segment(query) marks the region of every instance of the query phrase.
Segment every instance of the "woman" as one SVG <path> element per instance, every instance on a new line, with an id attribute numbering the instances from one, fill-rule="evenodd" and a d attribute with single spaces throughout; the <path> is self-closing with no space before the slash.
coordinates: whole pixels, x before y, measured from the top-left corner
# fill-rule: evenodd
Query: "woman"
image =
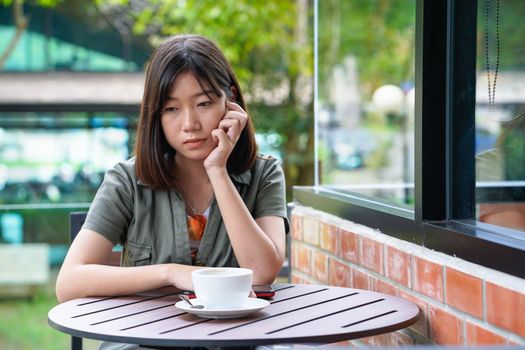
<path id="1" fill-rule="evenodd" d="M 238 266 L 253 269 L 253 284 L 272 283 L 281 268 L 285 252 L 285 232 L 289 229 L 286 216 L 284 176 L 276 159 L 257 156 L 253 124 L 248 115 L 240 87 L 230 65 L 216 45 L 206 38 L 195 35 L 181 35 L 169 38 L 153 54 L 147 69 L 144 94 L 137 131 L 134 158 L 120 163 L 108 171 L 87 215 L 85 223 L 70 248 L 57 279 L 56 293 L 60 302 L 86 296 L 110 296 L 134 293 L 170 285 L 183 289 L 192 289 L 191 272 L 201 266 Z M 120 267 L 104 265 L 115 245 L 120 243 L 124 248 Z"/>

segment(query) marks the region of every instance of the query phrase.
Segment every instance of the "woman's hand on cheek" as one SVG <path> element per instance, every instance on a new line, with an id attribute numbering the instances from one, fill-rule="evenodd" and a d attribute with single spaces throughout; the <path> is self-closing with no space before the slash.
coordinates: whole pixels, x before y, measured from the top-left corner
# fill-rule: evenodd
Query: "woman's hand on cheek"
<path id="1" fill-rule="evenodd" d="M 218 127 L 211 132 L 213 140 L 217 142 L 217 146 L 213 149 L 205 160 L 204 165 L 207 170 L 210 170 L 216 168 L 221 168 L 225 169 L 228 158 L 234 148 L 247 121 L 248 117 L 247 113 L 237 104 L 232 102 L 226 101 L 227 112 L 219 123 Z"/>

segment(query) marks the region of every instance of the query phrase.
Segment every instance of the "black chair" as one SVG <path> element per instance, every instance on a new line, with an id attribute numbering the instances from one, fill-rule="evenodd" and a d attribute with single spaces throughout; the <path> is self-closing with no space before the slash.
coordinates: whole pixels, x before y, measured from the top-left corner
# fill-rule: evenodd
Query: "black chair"
<path id="1" fill-rule="evenodd" d="M 77 234 L 80 230 L 85 220 L 87 212 L 70 212 L 70 242 L 74 242 L 73 241 Z M 71 350 L 82 350 L 83 347 L 82 342 L 82 338 L 71 336 Z"/>

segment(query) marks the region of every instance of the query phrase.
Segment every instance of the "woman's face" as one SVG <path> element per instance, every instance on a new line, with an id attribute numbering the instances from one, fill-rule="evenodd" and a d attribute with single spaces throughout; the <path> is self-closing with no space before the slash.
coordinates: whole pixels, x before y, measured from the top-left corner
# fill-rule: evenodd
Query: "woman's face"
<path id="1" fill-rule="evenodd" d="M 226 97 L 224 93 L 220 96 L 215 95 L 211 89 L 205 92 L 191 72 L 184 72 L 174 81 L 167 100 L 161 111 L 161 123 L 163 131 L 168 142 L 176 151 L 177 160 L 204 160 L 217 145 L 211 136 L 211 131 L 216 128 L 226 112 L 225 101 Z"/>

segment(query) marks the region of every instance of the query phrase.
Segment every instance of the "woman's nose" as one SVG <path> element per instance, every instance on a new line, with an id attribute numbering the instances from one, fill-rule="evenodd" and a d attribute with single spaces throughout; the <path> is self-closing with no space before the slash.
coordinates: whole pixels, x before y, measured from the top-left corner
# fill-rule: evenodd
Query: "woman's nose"
<path id="1" fill-rule="evenodd" d="M 186 110 L 183 114 L 183 124 L 182 126 L 185 131 L 192 130 L 194 130 L 200 128 L 200 123 L 197 112 L 196 114 L 196 111 L 190 110 Z"/>

